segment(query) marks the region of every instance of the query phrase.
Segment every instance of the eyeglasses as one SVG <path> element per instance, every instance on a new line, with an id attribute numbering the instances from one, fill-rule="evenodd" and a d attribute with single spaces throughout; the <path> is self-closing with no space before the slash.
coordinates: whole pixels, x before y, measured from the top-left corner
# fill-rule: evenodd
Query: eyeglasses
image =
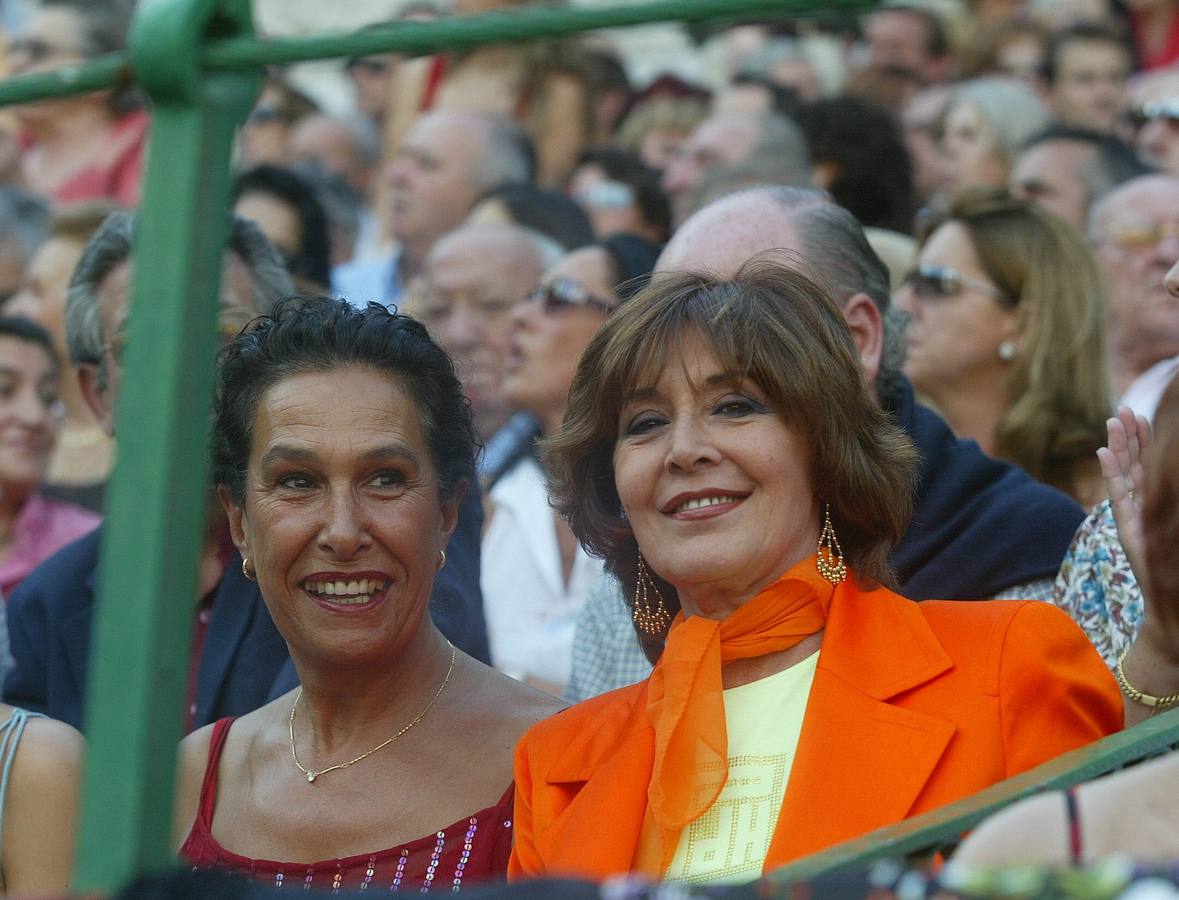
<path id="1" fill-rule="evenodd" d="M 574 198 L 586 206 L 598 209 L 624 209 L 635 202 L 635 194 L 633 189 L 628 185 L 622 182 L 613 180 L 605 180 L 591 184 Z"/>
<path id="2" fill-rule="evenodd" d="M 1179 238 L 1179 222 L 1175 221 L 1162 222 L 1124 221 L 1112 224 L 1107 231 L 1107 237 L 1121 248 L 1129 250 L 1153 248 L 1165 238 Z"/>
<path id="3" fill-rule="evenodd" d="M 27 57 L 28 62 L 35 64 L 40 63 L 55 57 L 75 56 L 80 58 L 84 56 L 83 52 L 78 49 L 52 44 L 40 38 L 31 37 L 13 39 L 9 45 L 8 51 L 10 55 L 22 55 Z"/>
<path id="4" fill-rule="evenodd" d="M 985 294 L 1004 304 L 1013 305 L 1016 301 L 990 283 L 965 275 L 950 267 L 929 265 L 921 265 L 907 276 L 905 283 L 918 298 L 929 300 L 945 299 L 956 295 L 964 288 L 969 288 Z"/>
<path id="5" fill-rule="evenodd" d="M 371 57 L 351 58 L 345 64 L 345 71 L 362 70 L 370 74 L 377 75 L 381 74 L 387 71 L 390 66 L 390 62 L 384 59 Z"/>
<path id="6" fill-rule="evenodd" d="M 1147 101 L 1137 107 L 1126 111 L 1123 115 L 1124 120 L 1135 132 L 1139 130 L 1149 122 L 1164 119 L 1173 123 L 1179 123 L 1179 97 L 1170 97 L 1162 99 Z"/>
<path id="7" fill-rule="evenodd" d="M 567 307 L 587 307 L 596 308 L 608 314 L 616 307 L 615 303 L 598 298 L 591 294 L 585 286 L 570 278 L 559 277 L 537 288 L 529 295 L 528 300 L 541 303 L 546 313 L 553 313 Z"/>

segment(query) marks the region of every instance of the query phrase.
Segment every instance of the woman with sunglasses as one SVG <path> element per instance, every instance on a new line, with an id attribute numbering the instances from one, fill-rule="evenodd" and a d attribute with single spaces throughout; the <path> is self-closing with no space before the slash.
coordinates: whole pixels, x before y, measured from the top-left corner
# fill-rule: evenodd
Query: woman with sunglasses
<path id="1" fill-rule="evenodd" d="M 550 507 L 543 474 L 530 442 L 517 462 L 505 471 L 489 492 L 489 521 L 483 542 L 481 579 L 493 662 L 499 669 L 559 696 L 570 675 L 574 621 L 591 585 L 601 573 L 601 564 L 584 553 L 566 523 Z M 563 420 L 569 387 L 580 355 L 614 308 L 636 292 L 656 261 L 660 247 L 632 235 L 614 235 L 601 242 L 569 253 L 542 276 L 539 288 L 514 308 L 512 341 L 503 389 L 510 404 L 535 416 L 544 435 L 554 434 Z"/>
<path id="2" fill-rule="evenodd" d="M 1105 441 L 1105 421 L 1112 411 L 1104 337 L 1105 314 L 1098 269 L 1081 236 L 1063 220 L 1001 191 L 980 190 L 960 194 L 944 220 L 926 229 L 916 268 L 897 297 L 897 307 L 909 314 L 905 371 L 920 394 L 944 416 L 958 436 L 974 439 L 987 454 L 1014 462 L 1038 480 L 1057 487 L 1088 508 L 1104 495 L 1095 452 Z"/>

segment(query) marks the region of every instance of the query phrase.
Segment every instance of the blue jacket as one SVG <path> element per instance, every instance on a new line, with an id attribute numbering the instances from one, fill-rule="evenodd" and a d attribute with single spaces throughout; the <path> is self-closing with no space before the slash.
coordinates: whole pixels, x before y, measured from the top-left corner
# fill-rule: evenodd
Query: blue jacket
<path id="1" fill-rule="evenodd" d="M 9 599 L 7 611 L 12 653 L 17 665 L 4 682 L 4 701 L 46 714 L 82 729 L 101 532 L 100 528 L 60 550 L 31 573 Z M 243 577 L 239 557 L 230 563 L 217 587 L 202 650 L 196 695 L 195 728 L 222 717 L 245 714 L 296 686 L 297 678 L 284 641 L 272 622 L 256 584 Z M 457 529 L 447 545 L 447 564 L 436 576 L 430 611 L 441 631 L 459 648 L 487 663 L 489 652 L 479 584 L 482 505 L 477 488 L 471 487 L 462 502 Z"/>

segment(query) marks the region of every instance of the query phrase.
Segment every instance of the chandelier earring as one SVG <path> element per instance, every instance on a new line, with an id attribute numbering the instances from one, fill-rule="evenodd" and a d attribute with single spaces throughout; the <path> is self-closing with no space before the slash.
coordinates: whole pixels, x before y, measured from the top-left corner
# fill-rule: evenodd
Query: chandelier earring
<path id="1" fill-rule="evenodd" d="M 825 503 L 824 524 L 820 536 L 817 551 L 816 567 L 822 576 L 834 585 L 841 583 L 846 579 L 847 570 L 842 551 L 835 533 L 830 516 L 830 504 Z"/>
<path id="2" fill-rule="evenodd" d="M 651 636 L 661 636 L 670 624 L 672 617 L 656 584 L 650 576 L 641 553 L 638 557 L 636 586 L 632 611 L 633 620 L 640 630 Z M 652 605 L 652 594 L 655 601 Z"/>

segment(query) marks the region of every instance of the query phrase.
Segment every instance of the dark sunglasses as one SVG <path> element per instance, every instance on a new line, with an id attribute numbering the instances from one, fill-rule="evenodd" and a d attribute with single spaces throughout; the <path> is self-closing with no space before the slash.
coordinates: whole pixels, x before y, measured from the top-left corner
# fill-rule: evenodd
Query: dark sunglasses
<path id="1" fill-rule="evenodd" d="M 1139 130 L 1149 122 L 1161 119 L 1174 123 L 1179 123 L 1179 97 L 1148 101 L 1135 108 L 1126 111 L 1123 115 L 1124 120 L 1135 132 Z"/>
<path id="2" fill-rule="evenodd" d="M 25 55 L 29 62 L 36 64 L 55 57 L 73 55 L 80 56 L 84 55 L 80 50 L 53 44 L 39 38 L 16 38 L 10 42 L 8 50 L 11 55 Z"/>
<path id="3" fill-rule="evenodd" d="M 906 277 L 905 283 L 918 298 L 925 299 L 945 299 L 955 296 L 964 288 L 969 288 L 988 295 L 1000 302 L 1010 305 L 1016 302 L 994 286 L 984 281 L 965 275 L 950 267 L 929 265 L 920 265 Z"/>
<path id="4" fill-rule="evenodd" d="M 529 295 L 528 300 L 541 303 L 545 311 L 551 313 L 567 307 L 589 307 L 598 309 L 608 314 L 615 308 L 615 304 L 592 295 L 585 286 L 570 278 L 558 277 L 546 284 L 538 287 Z"/>
<path id="5" fill-rule="evenodd" d="M 367 57 L 349 59 L 345 64 L 345 71 L 350 71 L 360 69 L 372 74 L 381 74 L 387 71 L 390 66 L 390 62 L 384 59 Z"/>

